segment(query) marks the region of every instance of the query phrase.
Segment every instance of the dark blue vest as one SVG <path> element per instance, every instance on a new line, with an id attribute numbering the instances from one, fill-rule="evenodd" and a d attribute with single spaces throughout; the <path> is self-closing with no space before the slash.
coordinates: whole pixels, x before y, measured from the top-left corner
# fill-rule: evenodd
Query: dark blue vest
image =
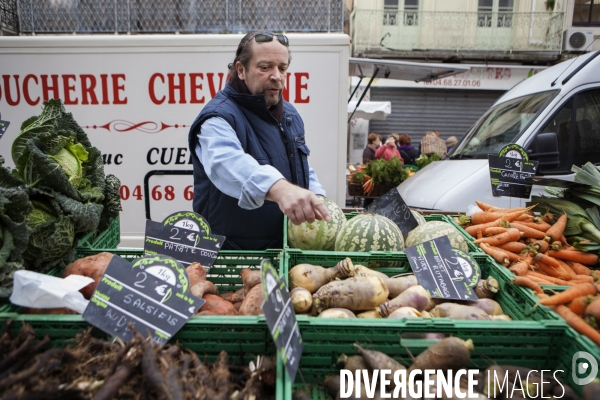
<path id="1" fill-rule="evenodd" d="M 260 165 L 272 165 L 290 182 L 307 189 L 309 185 L 308 155 L 309 150 L 305 143 L 303 120 L 291 104 L 284 102 L 284 109 L 281 121 L 277 121 L 268 110 L 263 95 L 247 95 L 236 92 L 228 83 L 203 109 L 192 125 L 189 134 L 189 147 L 192 155 L 194 171 L 194 189 L 193 210 L 207 219 L 213 233 L 226 236 L 225 249 L 257 250 L 271 248 L 283 248 L 283 214 L 276 203 L 265 200 L 262 207 L 252 210 L 246 210 L 238 207 L 238 200 L 223 193 L 210 181 L 196 154 L 197 135 L 204 120 L 213 117 L 220 117 L 226 120 L 235 131 L 244 151 L 257 160 Z"/>

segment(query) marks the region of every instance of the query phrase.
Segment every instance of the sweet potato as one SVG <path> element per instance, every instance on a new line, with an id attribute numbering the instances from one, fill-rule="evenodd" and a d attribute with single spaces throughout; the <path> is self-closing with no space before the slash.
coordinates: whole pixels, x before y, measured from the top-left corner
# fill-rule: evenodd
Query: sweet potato
<path id="1" fill-rule="evenodd" d="M 207 311 L 213 313 L 217 315 L 239 315 L 233 304 L 227 301 L 223 300 L 220 296 L 212 294 L 206 294 L 202 297 L 206 302 L 199 310 L 199 312 Z"/>
<path id="2" fill-rule="evenodd" d="M 80 290 L 80 291 L 86 299 L 90 299 L 113 256 L 113 254 L 108 252 L 102 252 L 95 255 L 88 256 L 84 258 L 79 259 L 68 265 L 65 268 L 62 275 L 63 278 L 73 274 L 85 276 L 94 279 L 94 281 Z"/>
<path id="3" fill-rule="evenodd" d="M 352 277 L 356 275 L 356 269 L 349 257 L 344 259 L 340 261 L 336 266 L 329 268 L 325 268 L 321 266 L 306 264 L 299 264 L 293 267 L 289 272 L 290 289 L 297 287 L 302 287 L 308 290 L 313 294 L 320 288 L 330 282 L 337 278 Z"/>
<path id="4" fill-rule="evenodd" d="M 247 268 L 241 269 L 240 275 L 242 279 L 244 287 L 244 294 L 247 294 L 252 288 L 261 283 L 261 274 L 260 270 L 252 270 Z"/>
<path id="5" fill-rule="evenodd" d="M 452 303 L 444 303 L 437 306 L 430 311 L 431 317 L 438 318 L 445 317 L 454 319 L 465 320 L 489 320 L 490 318 L 488 314 L 480 308 Z"/>
<path id="6" fill-rule="evenodd" d="M 239 310 L 239 315 L 259 315 L 263 313 L 261 307 L 264 300 L 262 285 L 255 285 L 246 295 Z"/>
<path id="7" fill-rule="evenodd" d="M 198 262 L 193 262 L 195 263 L 190 264 L 186 269 L 189 279 L 189 283 L 190 287 L 194 286 L 199 282 L 206 281 L 207 277 L 207 273 L 205 268 Z"/>
<path id="8" fill-rule="evenodd" d="M 290 297 L 295 313 L 306 313 L 310 311 L 313 302 L 312 295 L 307 289 L 299 287 L 295 287 L 290 293 Z"/>
<path id="9" fill-rule="evenodd" d="M 313 296 L 313 302 L 314 306 L 318 312 L 328 308 L 345 308 L 354 311 L 368 310 L 378 306 L 387 300 L 389 292 L 385 283 L 381 278 L 373 276 L 352 277 L 342 281 L 335 281 L 328 283 L 320 288 Z"/>
<path id="10" fill-rule="evenodd" d="M 231 302 L 234 303 L 243 301 L 244 295 L 244 288 L 242 288 L 235 292 L 229 292 L 220 294 L 223 299 Z"/>
<path id="11" fill-rule="evenodd" d="M 190 293 L 195 296 L 201 298 L 206 294 L 211 294 L 216 295 L 218 294 L 218 290 L 216 286 L 212 282 L 208 281 L 200 281 L 190 288 Z"/>
<path id="12" fill-rule="evenodd" d="M 450 369 L 455 370 L 466 368 L 470 361 L 470 353 L 474 348 L 471 338 L 465 341 L 456 337 L 451 337 L 443 339 L 418 355 L 409 369 L 408 375 L 412 370 L 419 369 L 434 369 L 438 370 L 440 369 L 445 371 Z"/>

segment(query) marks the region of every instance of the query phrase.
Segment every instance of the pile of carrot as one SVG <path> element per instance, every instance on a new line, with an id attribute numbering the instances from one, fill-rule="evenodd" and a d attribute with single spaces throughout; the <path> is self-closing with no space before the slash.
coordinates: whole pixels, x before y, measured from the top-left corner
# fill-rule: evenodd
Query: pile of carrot
<path id="1" fill-rule="evenodd" d="M 598 329 L 600 321 L 600 284 L 595 284 L 587 282 L 575 285 L 562 292 L 556 293 L 552 295 L 547 295 L 539 285 L 528 277 L 524 276 L 515 276 L 514 283 L 518 285 L 530 288 L 540 299 L 539 304 L 550 306 L 574 329 L 581 334 L 587 336 L 595 343 L 600 346 L 600 333 Z"/>
<path id="2" fill-rule="evenodd" d="M 479 245 L 481 249 L 517 276 L 524 276 L 541 285 L 554 285 L 571 286 L 583 283 L 593 283 L 600 278 L 593 269 L 598 263 L 598 255 L 581 251 L 569 245 L 563 234 L 567 223 L 567 214 L 556 217 L 549 213 L 542 216 L 536 216 L 527 208 L 516 208 L 506 209 L 494 207 L 481 202 L 475 202 L 483 211 L 475 213 L 469 218 L 462 216 L 460 221 L 469 223 L 464 229 L 477 240 L 473 242 Z"/>

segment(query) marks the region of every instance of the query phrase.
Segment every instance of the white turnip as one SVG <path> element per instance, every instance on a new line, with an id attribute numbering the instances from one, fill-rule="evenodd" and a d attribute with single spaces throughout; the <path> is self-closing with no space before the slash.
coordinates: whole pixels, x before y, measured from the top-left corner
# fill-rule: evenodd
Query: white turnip
<path id="1" fill-rule="evenodd" d="M 400 307 L 392 312 L 387 318 L 390 319 L 395 319 L 414 318 L 418 318 L 422 317 L 422 314 L 417 310 L 411 307 Z"/>
<path id="2" fill-rule="evenodd" d="M 393 299 L 407 289 L 414 286 L 419 285 L 415 275 L 406 275 L 406 276 L 391 278 L 384 279 L 388 287 L 389 293 L 389 297 Z"/>
<path id="3" fill-rule="evenodd" d="M 348 318 L 352 319 L 356 318 L 356 315 L 351 311 L 347 309 L 341 308 L 331 308 L 325 310 L 318 315 L 319 318 Z"/>
<path id="4" fill-rule="evenodd" d="M 309 290 L 311 294 L 315 293 L 319 288 L 337 278 L 352 277 L 356 275 L 356 269 L 349 257 L 344 259 L 340 261 L 336 266 L 329 268 L 308 264 L 299 264 L 293 267 L 289 272 L 290 289 L 297 287 L 301 287 Z"/>
<path id="5" fill-rule="evenodd" d="M 474 288 L 474 291 L 478 298 L 482 299 L 483 298 L 493 298 L 500 289 L 499 283 L 496 279 L 490 276 L 486 279 L 480 279 L 477 284 Z"/>
<path id="6" fill-rule="evenodd" d="M 382 304 L 379 308 L 380 313 L 383 317 L 387 317 L 389 315 L 395 310 L 402 307 L 410 307 L 414 308 L 418 311 L 423 311 L 431 299 L 430 295 L 426 289 L 419 285 L 408 288 L 393 299 Z"/>
<path id="7" fill-rule="evenodd" d="M 453 303 L 443 303 L 433 308 L 430 312 L 431 316 L 435 318 L 441 318 L 445 317 L 454 319 L 465 320 L 490 320 L 490 316 L 484 311 L 477 307 L 469 306 Z"/>
<path id="8" fill-rule="evenodd" d="M 363 276 L 350 278 L 342 281 L 335 281 L 328 283 L 320 288 L 313 296 L 313 305 L 319 313 L 328 308 L 345 308 L 354 311 L 368 310 L 377 307 L 387 300 L 389 292 L 385 283 L 381 278 L 373 276 Z"/>
<path id="9" fill-rule="evenodd" d="M 358 319 L 359 318 L 382 318 L 380 314 L 379 313 L 378 309 L 373 309 L 375 310 L 364 311 L 356 315 Z"/>
<path id="10" fill-rule="evenodd" d="M 468 301 L 465 305 L 476 307 L 481 309 L 485 311 L 489 315 L 504 315 L 502 308 L 499 303 L 489 298 L 482 298 L 475 301 Z"/>
<path id="11" fill-rule="evenodd" d="M 300 287 L 296 287 L 290 292 L 290 296 L 293 307 L 296 313 L 308 313 L 311 308 L 313 299 L 312 298 L 312 294 L 306 289 Z"/>
<path id="12" fill-rule="evenodd" d="M 387 355 L 381 352 L 373 350 L 368 350 L 364 349 L 357 344 L 353 344 L 359 351 L 363 357 L 366 363 L 372 370 L 379 369 L 387 369 L 391 370 L 391 376 L 393 376 L 395 372 L 401 370 L 405 370 L 406 368 L 395 360 Z"/>

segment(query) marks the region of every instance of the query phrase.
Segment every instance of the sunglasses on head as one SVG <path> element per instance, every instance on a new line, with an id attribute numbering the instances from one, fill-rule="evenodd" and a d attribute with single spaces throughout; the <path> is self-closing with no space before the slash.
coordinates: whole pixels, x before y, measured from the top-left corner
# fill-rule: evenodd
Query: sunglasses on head
<path id="1" fill-rule="evenodd" d="M 288 37 L 282 34 L 277 34 L 269 32 L 262 32 L 256 34 L 250 38 L 247 42 L 247 43 L 251 41 L 253 39 L 258 43 L 270 42 L 272 41 L 274 37 L 276 37 L 280 43 L 287 47 L 289 47 L 289 42 Z"/>

